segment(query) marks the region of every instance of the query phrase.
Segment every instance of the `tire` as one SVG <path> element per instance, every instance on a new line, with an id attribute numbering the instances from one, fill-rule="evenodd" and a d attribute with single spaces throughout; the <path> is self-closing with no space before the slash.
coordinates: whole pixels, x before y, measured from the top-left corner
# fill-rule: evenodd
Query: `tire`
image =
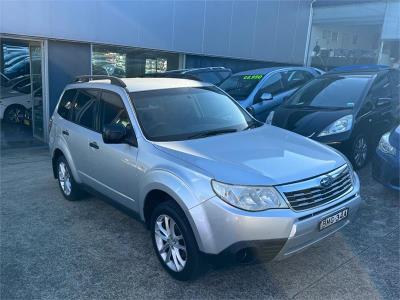
<path id="1" fill-rule="evenodd" d="M 4 113 L 4 121 L 11 124 L 22 124 L 24 120 L 26 111 L 25 107 L 20 105 L 11 105 L 7 107 Z"/>
<path id="2" fill-rule="evenodd" d="M 63 194 L 64 198 L 70 201 L 75 201 L 79 200 L 83 197 L 83 193 L 78 183 L 74 179 L 71 171 L 69 165 L 64 156 L 60 156 L 57 161 L 57 178 L 60 189 L 62 194 Z"/>
<path id="3" fill-rule="evenodd" d="M 370 144 L 366 136 L 362 134 L 358 134 L 351 142 L 350 149 L 350 160 L 352 163 L 355 170 L 358 170 L 364 167 L 367 163 L 369 159 Z"/>
<path id="4" fill-rule="evenodd" d="M 151 236 L 155 252 L 163 268 L 175 279 L 182 281 L 192 280 L 198 277 L 205 269 L 205 261 L 201 253 L 198 248 L 193 232 L 187 219 L 180 207 L 172 201 L 169 201 L 160 203 L 154 210 L 151 219 Z M 161 227 L 164 232 L 168 232 L 165 225 L 166 218 L 170 218 L 168 222 L 175 230 L 169 230 L 169 236 L 160 230 Z"/>

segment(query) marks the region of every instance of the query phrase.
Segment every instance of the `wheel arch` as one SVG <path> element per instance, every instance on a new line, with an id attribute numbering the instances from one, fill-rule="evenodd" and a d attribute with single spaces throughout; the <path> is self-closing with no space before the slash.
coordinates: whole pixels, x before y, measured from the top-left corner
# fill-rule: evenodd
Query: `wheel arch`
<path id="1" fill-rule="evenodd" d="M 176 176 L 166 171 L 157 170 L 149 177 L 145 180 L 149 182 L 144 187 L 141 193 L 140 210 L 140 216 L 148 228 L 152 212 L 157 205 L 166 201 L 171 201 L 175 202 L 185 215 L 190 225 L 195 237 L 197 243 L 200 249 L 202 249 L 201 239 L 195 223 L 189 211 L 194 206 L 199 203 L 187 185 L 185 185 L 183 181 Z"/>
<path id="2" fill-rule="evenodd" d="M 72 158 L 68 151 L 66 151 L 64 147 L 62 145 L 58 145 L 60 146 L 54 148 L 52 152 L 52 164 L 53 174 L 54 178 L 58 179 L 57 165 L 57 161 L 60 156 L 64 156 L 68 163 L 69 167 L 76 182 L 81 183 L 81 181 Z"/>

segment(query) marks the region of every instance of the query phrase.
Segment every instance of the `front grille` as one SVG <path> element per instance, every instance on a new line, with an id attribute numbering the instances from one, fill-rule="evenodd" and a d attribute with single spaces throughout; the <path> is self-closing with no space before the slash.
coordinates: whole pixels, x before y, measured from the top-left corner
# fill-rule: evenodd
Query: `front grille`
<path id="1" fill-rule="evenodd" d="M 353 189 L 352 178 L 348 166 L 344 166 L 328 174 L 320 176 L 319 177 L 292 185 L 292 187 L 308 186 L 303 189 L 295 189 L 291 190 L 286 187 L 283 192 L 293 210 L 304 210 L 319 206 L 339 198 L 349 193 Z M 330 185 L 326 187 L 321 187 L 321 180 L 328 175 L 331 177 L 332 181 Z"/>

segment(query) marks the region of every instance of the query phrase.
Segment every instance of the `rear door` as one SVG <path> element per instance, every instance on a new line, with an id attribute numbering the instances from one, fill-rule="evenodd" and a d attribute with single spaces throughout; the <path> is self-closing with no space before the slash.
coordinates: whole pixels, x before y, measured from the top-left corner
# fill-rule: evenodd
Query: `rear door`
<path id="1" fill-rule="evenodd" d="M 71 122 L 68 122 L 68 126 L 63 127 L 62 134 L 66 140 L 77 171 L 83 182 L 89 184 L 90 182 L 88 173 L 92 162 L 89 152 L 89 140 L 92 135 L 96 133 L 96 121 L 95 117 L 98 107 L 98 99 L 99 91 L 95 89 L 77 89 L 77 93 L 73 104 L 70 118 Z"/>

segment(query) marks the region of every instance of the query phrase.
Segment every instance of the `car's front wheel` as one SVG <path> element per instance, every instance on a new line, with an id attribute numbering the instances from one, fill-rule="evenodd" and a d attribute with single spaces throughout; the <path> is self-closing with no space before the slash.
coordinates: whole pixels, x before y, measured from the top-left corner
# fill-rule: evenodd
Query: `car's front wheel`
<path id="1" fill-rule="evenodd" d="M 365 166 L 368 161 L 369 155 L 369 144 L 367 139 L 365 135 L 361 134 L 358 134 L 353 140 L 351 144 L 351 156 L 350 158 L 352 162 L 355 169 L 360 169 Z"/>
<path id="2" fill-rule="evenodd" d="M 152 215 L 151 222 L 151 232 L 154 249 L 159 260 L 166 271 L 174 278 L 178 280 L 184 281 L 196 278 L 204 269 L 204 261 L 198 247 L 193 233 L 185 215 L 177 205 L 171 201 L 161 203 L 156 207 Z"/>

